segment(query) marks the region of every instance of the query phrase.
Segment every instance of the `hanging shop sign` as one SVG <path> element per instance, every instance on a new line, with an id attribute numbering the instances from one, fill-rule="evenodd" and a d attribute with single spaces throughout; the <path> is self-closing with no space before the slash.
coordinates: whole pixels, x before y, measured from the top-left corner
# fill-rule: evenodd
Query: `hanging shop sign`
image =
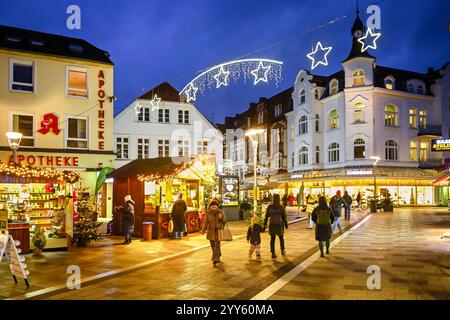
<path id="1" fill-rule="evenodd" d="M 44 135 L 51 131 L 55 134 L 58 135 L 60 131 L 59 126 L 59 121 L 57 116 L 53 113 L 48 113 L 43 116 L 43 120 L 41 122 L 41 128 L 37 131 Z"/>
<path id="2" fill-rule="evenodd" d="M 106 180 L 106 176 L 113 171 L 114 171 L 114 169 L 109 167 L 104 167 L 100 172 L 97 178 L 95 192 L 96 195 L 105 181 Z"/>
<path id="3" fill-rule="evenodd" d="M 450 139 L 434 139 L 436 140 L 432 140 L 431 149 L 432 152 L 437 152 L 450 151 Z"/>
<path id="4" fill-rule="evenodd" d="M 41 166 L 64 167 L 79 167 L 79 158 L 76 156 L 43 156 L 27 155 L 27 156 L 18 154 L 17 158 L 18 164 L 30 166 Z M 9 159 L 9 165 L 13 165 L 15 161 L 12 154 Z"/>
<path id="5" fill-rule="evenodd" d="M 98 115 L 98 148 L 99 150 L 103 150 L 105 149 L 104 142 L 105 114 L 104 106 L 106 94 L 104 90 L 105 82 L 105 76 L 103 70 L 100 70 L 98 76 L 98 99 L 99 104 Z"/>
<path id="6" fill-rule="evenodd" d="M 220 191 L 222 198 L 222 205 L 225 206 L 238 206 L 239 204 L 239 178 L 236 176 L 221 176 Z"/>

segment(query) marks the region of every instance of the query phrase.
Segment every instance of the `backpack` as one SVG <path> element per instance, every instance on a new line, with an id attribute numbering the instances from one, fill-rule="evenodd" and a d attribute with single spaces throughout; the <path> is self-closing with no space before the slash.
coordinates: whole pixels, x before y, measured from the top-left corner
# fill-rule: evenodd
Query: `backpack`
<path id="1" fill-rule="evenodd" d="M 317 214 L 317 224 L 321 226 L 330 226 L 331 224 L 330 212 L 327 210 L 322 210 L 318 209 Z"/>
<path id="2" fill-rule="evenodd" d="M 331 200 L 331 208 L 334 214 L 337 215 L 335 214 L 339 213 L 339 202 L 334 196 Z"/>
<path id="3" fill-rule="evenodd" d="M 271 213 L 270 218 L 270 225 L 278 226 L 282 224 L 282 214 L 275 211 L 277 213 Z"/>

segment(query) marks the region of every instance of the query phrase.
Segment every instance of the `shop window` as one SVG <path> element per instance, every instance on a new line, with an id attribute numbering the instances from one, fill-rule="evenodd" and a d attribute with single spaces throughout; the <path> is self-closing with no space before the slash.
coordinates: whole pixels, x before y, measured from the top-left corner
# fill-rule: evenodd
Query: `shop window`
<path id="1" fill-rule="evenodd" d="M 424 162 L 428 161 L 428 142 L 420 142 L 419 160 L 420 162 Z"/>
<path id="2" fill-rule="evenodd" d="M 181 124 L 189 124 L 189 111 L 187 110 L 178 110 L 178 123 Z M 236 125 L 237 127 L 237 124 Z"/>
<path id="3" fill-rule="evenodd" d="M 67 148 L 82 149 L 88 149 L 87 126 L 87 118 L 73 118 L 69 117 L 68 120 L 67 143 L 66 141 Z"/>
<path id="4" fill-rule="evenodd" d="M 139 122 L 150 122 L 150 108 L 146 107 L 141 107 L 137 117 Z"/>
<path id="5" fill-rule="evenodd" d="M 339 144 L 335 143 L 332 143 L 328 148 L 328 161 L 331 162 L 339 162 L 340 160 Z"/>
<path id="6" fill-rule="evenodd" d="M 354 159 L 364 159 L 366 158 L 366 154 L 365 141 L 362 139 L 356 139 L 354 142 Z"/>
<path id="7" fill-rule="evenodd" d="M 417 109 L 412 108 L 410 109 L 409 110 L 409 122 L 410 128 L 417 128 Z"/>
<path id="8" fill-rule="evenodd" d="M 299 165 L 307 165 L 308 163 L 308 149 L 307 147 L 303 147 L 300 149 L 299 156 Z"/>
<path id="9" fill-rule="evenodd" d="M 10 67 L 10 73 L 11 77 L 10 82 L 10 90 L 26 92 L 34 92 L 34 65 L 32 62 L 22 61 L 12 61 Z"/>
<path id="10" fill-rule="evenodd" d="M 305 115 L 303 116 L 301 116 L 299 122 L 299 134 L 306 134 L 308 131 L 308 123 L 307 116 Z"/>
<path id="11" fill-rule="evenodd" d="M 353 123 L 357 124 L 358 123 L 365 123 L 365 105 L 362 103 L 357 103 L 354 105 L 353 114 Z"/>
<path id="12" fill-rule="evenodd" d="M 316 164 L 319 164 L 320 162 L 320 147 L 318 146 L 316 146 L 315 159 Z"/>
<path id="13" fill-rule="evenodd" d="M 427 126 L 427 111 L 425 110 L 420 110 L 419 113 L 419 127 L 422 128 L 426 128 Z"/>
<path id="14" fill-rule="evenodd" d="M 143 159 L 150 158 L 150 139 L 144 138 L 138 138 L 137 141 L 137 158 L 139 159 Z"/>
<path id="15" fill-rule="evenodd" d="M 410 141 L 410 160 L 413 161 L 417 161 L 418 157 L 417 158 L 418 150 L 418 143 L 415 141 Z"/>
<path id="16" fill-rule="evenodd" d="M 391 140 L 387 140 L 385 144 L 385 159 L 388 160 L 398 161 L 398 145 L 395 141 Z"/>
<path id="17" fill-rule="evenodd" d="M 170 141 L 166 139 L 159 139 L 158 142 L 158 156 L 159 158 L 168 157 L 170 156 Z"/>
<path id="18" fill-rule="evenodd" d="M 161 123 L 168 123 L 170 122 L 170 118 L 169 116 L 170 114 L 170 110 L 168 109 L 158 109 L 158 122 Z"/>
<path id="19" fill-rule="evenodd" d="M 337 110 L 335 109 L 334 109 L 330 111 L 329 116 L 329 120 L 328 118 L 329 123 L 328 126 L 329 130 L 332 130 L 339 129 L 339 114 Z"/>
<path id="20" fill-rule="evenodd" d="M 197 141 L 197 154 L 208 154 L 208 141 Z M 238 151 L 236 150 L 236 160 L 238 156 Z M 237 149 L 237 145 L 235 143 L 235 148 Z"/>
<path id="21" fill-rule="evenodd" d="M 398 126 L 398 110 L 396 106 L 392 105 L 387 105 L 385 108 L 385 126 Z"/>
<path id="22" fill-rule="evenodd" d="M 13 114 L 12 119 L 12 131 L 19 132 L 23 135 L 20 143 L 20 147 L 34 147 L 34 115 L 23 115 Z"/>
<path id="23" fill-rule="evenodd" d="M 320 132 L 320 118 L 318 114 L 316 114 L 315 117 L 315 131 L 316 133 Z"/>
<path id="24" fill-rule="evenodd" d="M 178 140 L 178 156 L 180 157 L 184 157 L 189 155 L 189 141 Z"/>
<path id="25" fill-rule="evenodd" d="M 306 92 L 303 88 L 300 93 L 300 104 L 305 104 L 306 102 Z"/>
<path id="26" fill-rule="evenodd" d="M 333 95 L 338 93 L 339 89 L 339 84 L 338 80 L 332 80 L 330 83 L 330 95 Z"/>
<path id="27" fill-rule="evenodd" d="M 77 68 L 67 68 L 67 95 L 71 96 L 80 97 L 88 97 L 88 90 L 87 71 Z"/>
<path id="28" fill-rule="evenodd" d="M 116 140 L 116 155 L 117 159 L 129 159 L 129 138 L 125 137 L 117 137 Z"/>
<path id="29" fill-rule="evenodd" d="M 389 90 L 393 90 L 395 87 L 395 79 L 391 76 L 390 76 L 385 79 L 385 88 Z"/>
<path id="30" fill-rule="evenodd" d="M 364 86 L 365 84 L 365 73 L 363 70 L 359 69 L 353 72 L 353 86 Z"/>

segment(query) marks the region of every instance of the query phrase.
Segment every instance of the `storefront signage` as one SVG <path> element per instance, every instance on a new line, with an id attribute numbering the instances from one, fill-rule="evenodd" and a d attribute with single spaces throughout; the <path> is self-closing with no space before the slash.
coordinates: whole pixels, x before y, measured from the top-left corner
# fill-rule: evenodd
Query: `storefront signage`
<path id="1" fill-rule="evenodd" d="M 27 156 L 18 154 L 17 159 L 19 164 L 23 164 L 29 166 L 40 166 L 63 167 L 79 167 L 79 158 L 76 156 L 43 156 L 27 155 Z M 9 159 L 9 165 L 13 165 L 15 161 L 12 154 Z"/>
<path id="2" fill-rule="evenodd" d="M 106 94 L 104 90 L 105 80 L 105 78 L 103 70 L 100 70 L 98 76 L 98 95 L 99 101 L 98 99 L 99 104 L 98 115 L 98 149 L 101 150 L 105 150 L 104 141 L 105 115 L 104 106 Z"/>
<path id="3" fill-rule="evenodd" d="M 225 206 L 238 206 L 239 204 L 239 178 L 237 177 L 230 177 L 222 176 L 221 179 L 221 185 L 220 183 L 221 188 L 220 192 L 222 196 L 222 205 Z"/>
<path id="4" fill-rule="evenodd" d="M 292 175 L 291 178 L 294 179 L 299 179 L 303 178 L 303 175 Z"/>
<path id="5" fill-rule="evenodd" d="M 439 152 L 446 151 L 450 151 L 450 139 L 434 139 L 436 140 L 432 140 L 431 148 L 432 152 Z"/>
<path id="6" fill-rule="evenodd" d="M 59 127 L 58 118 L 54 113 L 48 113 L 43 116 L 43 120 L 41 122 L 41 128 L 37 131 L 42 134 L 46 134 L 51 130 L 54 134 L 58 135 L 60 131 Z"/>
<path id="7" fill-rule="evenodd" d="M 373 171 L 371 170 L 348 170 L 347 173 L 348 176 L 355 176 L 372 175 L 373 173 Z"/>

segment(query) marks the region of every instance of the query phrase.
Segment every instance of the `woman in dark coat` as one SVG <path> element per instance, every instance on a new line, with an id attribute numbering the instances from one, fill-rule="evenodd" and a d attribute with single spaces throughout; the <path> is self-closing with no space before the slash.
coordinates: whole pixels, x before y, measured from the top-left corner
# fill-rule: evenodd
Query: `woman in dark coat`
<path id="1" fill-rule="evenodd" d="M 269 233 L 271 237 L 270 248 L 271 248 L 272 258 L 276 258 L 275 247 L 275 240 L 277 235 L 279 237 L 281 250 L 283 256 L 286 255 L 285 245 L 284 240 L 284 229 L 288 229 L 287 217 L 286 214 L 285 207 L 280 204 L 280 196 L 276 193 L 273 198 L 273 203 L 267 207 L 266 212 L 264 223 L 264 227 L 265 229 L 270 218 L 269 227 Z"/>
<path id="2" fill-rule="evenodd" d="M 125 203 L 122 209 L 122 224 L 123 230 L 125 237 L 125 241 L 121 244 L 130 244 L 132 241 L 132 233 L 134 230 L 134 224 L 135 220 L 134 215 L 134 207 L 135 203 L 132 199 L 130 195 L 126 195 L 124 201 L 125 199 Z"/>
<path id="3" fill-rule="evenodd" d="M 330 255 L 330 241 L 333 233 L 332 229 L 332 225 L 335 219 L 334 215 L 328 205 L 325 197 L 321 196 L 319 199 L 319 205 L 313 210 L 312 215 L 312 219 L 316 226 L 315 233 L 316 240 L 319 242 L 319 248 L 321 253 L 321 257 L 324 257 L 323 248 L 323 241 L 327 242 L 326 243 L 326 253 Z"/>
<path id="4" fill-rule="evenodd" d="M 174 238 L 177 239 L 181 239 L 184 232 L 185 224 L 185 214 L 187 210 L 187 206 L 185 201 L 182 198 L 182 193 L 178 194 L 178 198 L 175 202 L 172 207 L 171 215 L 173 222 L 173 230 Z"/>
<path id="5" fill-rule="evenodd" d="M 220 246 L 220 242 L 218 238 L 218 230 L 224 228 L 226 223 L 226 217 L 223 211 L 219 209 L 219 202 L 216 200 L 212 200 L 208 207 L 208 211 L 205 217 L 201 233 L 203 234 L 206 232 L 208 241 L 209 239 L 212 251 L 212 260 L 214 265 L 220 262 L 221 251 Z"/>

